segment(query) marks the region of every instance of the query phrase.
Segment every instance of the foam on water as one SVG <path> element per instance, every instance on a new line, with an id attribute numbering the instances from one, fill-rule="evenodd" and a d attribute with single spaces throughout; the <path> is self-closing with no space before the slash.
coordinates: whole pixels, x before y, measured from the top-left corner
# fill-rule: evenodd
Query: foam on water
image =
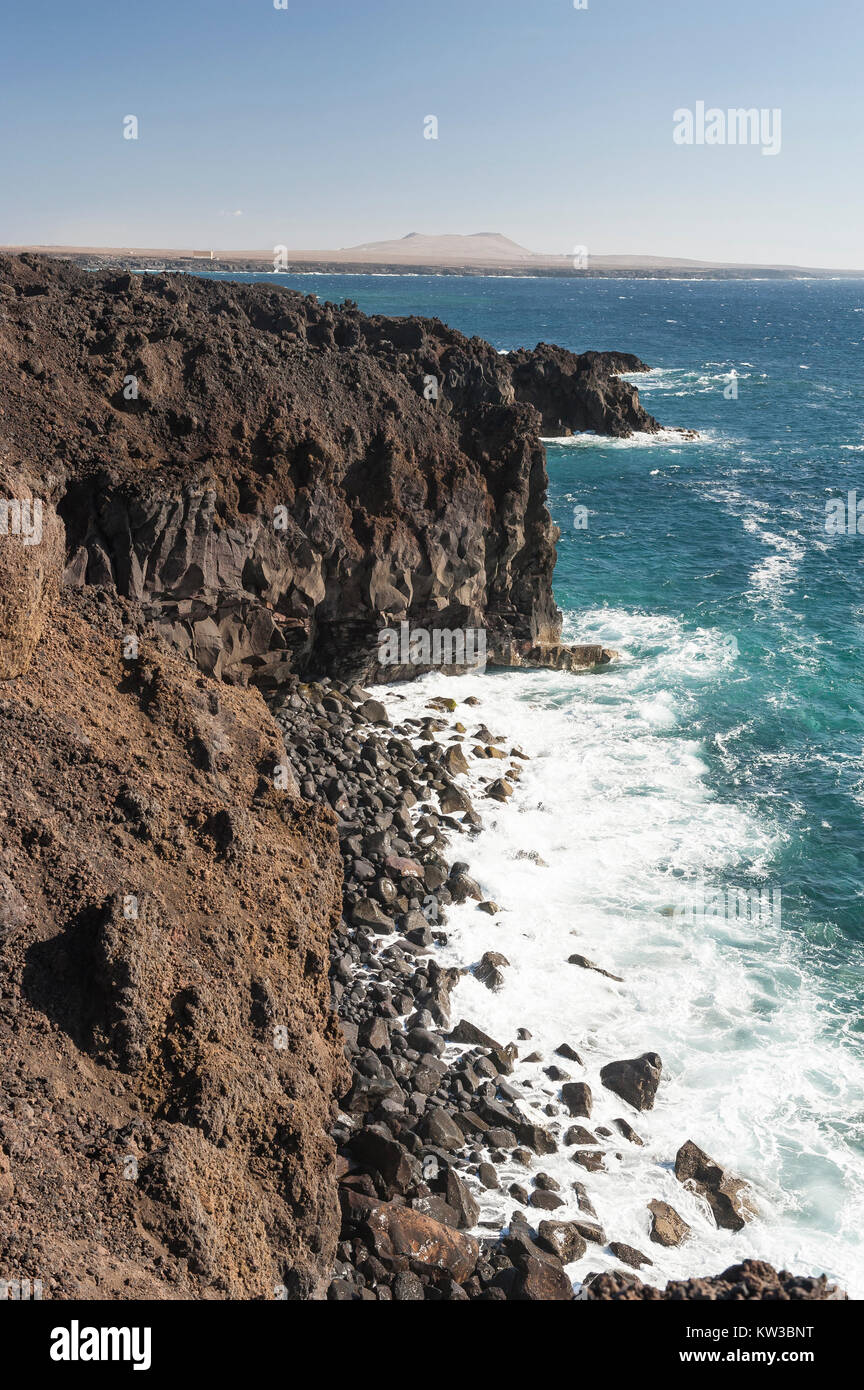
<path id="1" fill-rule="evenodd" d="M 607 1172 L 589 1173 L 572 1161 L 572 1145 L 532 1164 L 556 1178 L 567 1204 L 550 1215 L 559 1220 L 578 1215 L 572 1182 L 584 1181 L 609 1239 L 631 1243 L 653 1259 L 650 1280 L 718 1272 L 742 1257 L 755 1256 L 792 1270 L 833 1275 L 855 1296 L 864 1296 L 864 1256 L 860 1234 L 864 1212 L 864 1060 L 843 1031 L 829 1028 L 835 1009 L 824 981 L 806 967 L 799 939 L 777 922 L 671 917 L 689 884 L 769 885 L 782 830 L 715 796 L 706 779 L 705 750 L 692 732 L 705 688 L 736 673 L 737 643 L 712 629 L 688 630 L 672 617 L 603 609 L 579 615 L 579 640 L 604 642 L 620 651 L 620 661 L 603 673 L 578 677 L 546 672 L 507 672 L 451 678 L 432 675 L 383 695 L 395 719 L 429 714 L 426 703 L 435 694 L 480 697 L 478 708 L 460 706 L 456 715 L 472 732 L 480 721 L 530 755 L 512 799 L 503 806 L 484 797 L 480 776 L 495 777 L 505 765 L 474 760 L 465 784 L 484 816 L 484 830 L 474 839 L 455 837 L 453 850 L 503 911 L 491 918 L 471 903 L 448 910 L 446 963 L 471 966 L 488 950 L 502 951 L 510 963 L 501 993 L 491 993 L 469 972 L 453 992 L 454 1018 L 465 1016 L 506 1043 L 524 1026 L 533 1034 L 519 1052 L 540 1051 L 544 1064 L 518 1062 L 513 1079 L 524 1087 L 526 1115 L 548 1125 L 542 1106 L 556 1099 L 558 1088 L 541 1069 L 554 1062 L 591 1085 L 596 1103 L 588 1127 L 607 1126 L 615 1136 L 605 1143 Z M 677 1182 L 671 1169 L 676 1151 L 689 1138 L 753 1186 L 760 1214 L 741 1234 L 719 1231 L 705 1206 Z M 648 1051 L 660 1052 L 665 1073 L 654 1111 L 638 1115 L 599 1084 L 601 1065 Z M 648 1202 L 655 1197 L 670 1202 L 692 1227 L 693 1237 L 678 1250 L 651 1244 Z M 515 1205 L 505 1188 L 527 1176 L 516 1163 L 502 1175 L 502 1191 L 481 1193 L 481 1220 L 507 1220 Z M 621 1267 L 614 1257 L 591 1244 L 570 1272 L 578 1279 L 590 1270 Z M 624 979 L 622 984 L 566 962 L 575 951 Z M 620 1139 L 612 1122 L 623 1115 L 646 1141 L 641 1148 Z M 553 1056 L 565 1040 L 578 1050 L 585 1067 Z"/>
<path id="2" fill-rule="evenodd" d="M 684 433 L 680 430 L 664 428 L 652 433 L 638 431 L 626 437 L 620 438 L 599 435 L 594 431 L 577 432 L 570 435 L 555 437 L 542 437 L 542 443 L 568 448 L 601 447 L 605 449 L 627 449 L 664 446 L 682 447 L 705 443 L 714 436 L 703 432 L 697 436 Z"/>

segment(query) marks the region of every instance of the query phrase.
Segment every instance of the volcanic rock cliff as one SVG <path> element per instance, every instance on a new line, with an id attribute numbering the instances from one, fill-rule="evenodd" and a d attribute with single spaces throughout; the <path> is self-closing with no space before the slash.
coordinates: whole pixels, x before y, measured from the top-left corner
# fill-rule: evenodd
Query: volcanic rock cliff
<path id="1" fill-rule="evenodd" d="M 350 301 L 338 308 L 281 288 L 158 276 L 88 274 L 67 263 L 26 255 L 0 259 L 0 461 L 22 464 L 67 526 L 67 583 L 107 585 L 138 603 L 201 669 L 238 684 L 277 685 L 292 670 L 367 680 L 375 674 L 376 636 L 381 627 L 407 620 L 416 628 L 486 628 L 491 662 L 579 667 L 604 663 L 609 652 L 560 646 L 561 621 L 551 590 L 557 534 L 546 507 L 547 474 L 540 434 L 590 429 L 618 436 L 658 428 L 619 371 L 644 369 L 639 359 L 620 354 L 573 354 L 547 345 L 505 356 L 430 319 L 366 317 Z"/>

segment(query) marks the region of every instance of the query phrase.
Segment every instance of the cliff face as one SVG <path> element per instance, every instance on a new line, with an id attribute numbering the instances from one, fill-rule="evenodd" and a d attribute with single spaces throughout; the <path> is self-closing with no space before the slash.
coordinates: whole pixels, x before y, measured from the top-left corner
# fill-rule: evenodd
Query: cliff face
<path id="1" fill-rule="evenodd" d="M 67 530 L 68 583 L 109 585 L 138 602 L 202 669 L 239 684 L 276 685 L 292 670 L 371 680 L 375 675 L 378 629 L 405 619 L 417 628 L 486 628 L 491 661 L 595 665 L 597 649 L 561 656 L 560 617 L 550 591 L 557 534 L 547 511 L 543 433 L 590 428 L 617 435 L 658 428 L 617 373 L 643 364 L 616 354 L 573 354 L 545 346 L 504 357 L 479 339 L 467 339 L 434 320 L 369 318 L 349 303 L 339 308 L 283 289 L 176 278 L 84 273 L 70 265 L 30 256 L 0 259 L 0 387 L 3 455 L 12 463 L 24 460 L 46 494 L 56 500 Z"/>
<path id="2" fill-rule="evenodd" d="M 328 989 L 329 940 L 341 912 L 341 870 L 334 816 L 274 784 L 273 766 L 285 757 L 282 739 L 258 692 L 217 687 L 176 654 L 141 636 L 138 660 L 126 660 L 131 635 L 144 632 L 135 609 L 101 592 L 70 599 L 52 615 L 28 671 L 0 685 L 0 962 L 0 1044 L 6 1064 L 0 1111 L 0 1267 L 5 1278 L 42 1279 L 44 1298 L 259 1298 L 315 1296 L 328 1281 L 339 1230 L 330 1107 L 348 1083 Z"/>

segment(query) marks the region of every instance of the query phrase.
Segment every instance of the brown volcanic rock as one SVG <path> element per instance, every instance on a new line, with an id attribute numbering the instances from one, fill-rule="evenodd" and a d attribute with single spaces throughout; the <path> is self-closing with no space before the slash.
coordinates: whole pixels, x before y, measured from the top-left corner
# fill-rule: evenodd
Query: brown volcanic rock
<path id="1" fill-rule="evenodd" d="M 652 1215 L 650 1237 L 651 1241 L 666 1247 L 677 1247 L 684 1243 L 692 1233 L 691 1228 L 674 1208 L 659 1199 L 654 1199 L 647 1206 Z"/>
<path id="2" fill-rule="evenodd" d="M 591 1280 L 585 1287 L 584 1298 L 595 1301 L 682 1301 L 739 1301 L 744 1300 L 789 1301 L 844 1301 L 848 1296 L 835 1285 L 829 1284 L 826 1277 L 793 1276 L 786 1271 L 777 1272 L 769 1265 L 759 1260 L 746 1260 L 716 1276 L 669 1282 L 663 1290 L 643 1284 L 637 1277 L 615 1273 L 604 1273 Z"/>
<path id="3" fill-rule="evenodd" d="M 112 273 L 87 274 L 68 263 L 29 255 L 0 258 L 0 387 L 7 441 L 54 498 L 68 531 L 69 582 L 110 585 L 147 608 L 166 633 L 206 671 L 236 683 L 278 684 L 288 671 L 332 673 L 360 681 L 378 675 L 377 632 L 404 619 L 426 629 L 486 628 L 489 661 L 578 669 L 610 660 L 609 652 L 560 646 L 561 621 L 551 590 L 557 534 L 547 511 L 545 454 L 539 438 L 544 413 L 619 435 L 656 427 L 616 373 L 624 360 L 543 347 L 509 358 L 432 320 L 366 317 L 350 301 L 339 308 L 279 287 Z M 388 680 L 418 674 L 418 668 L 388 667 Z"/>
<path id="4" fill-rule="evenodd" d="M 10 1175 L 0 1234 L 0 1268 L 44 1281 L 46 1298 L 272 1298 L 280 1285 L 293 1297 L 317 1295 L 328 1280 L 339 1227 L 329 1107 L 349 1083 L 327 989 L 329 934 L 341 911 L 341 867 L 331 814 L 275 789 L 269 773 L 277 760 L 281 736 L 258 693 L 219 687 L 145 637 L 135 663 L 123 659 L 123 638 L 141 625 L 135 609 L 100 593 L 75 599 L 55 615 L 26 675 L 4 686 L 0 710 L 0 768 L 3 827 L 0 869 L 18 897 L 0 896 L 7 920 L 0 941 L 5 986 L 0 1004 L 0 1044 L 7 1062 L 0 1112 L 0 1146 Z"/>
<path id="5" fill-rule="evenodd" d="M 718 1228 L 740 1231 L 755 1215 L 746 1182 L 729 1174 L 692 1141 L 687 1141 L 677 1152 L 675 1162 L 675 1177 L 686 1187 L 704 1198 L 709 1204 Z"/>
<path id="6" fill-rule="evenodd" d="M 469 1235 L 445 1225 L 422 1212 L 392 1203 L 379 1202 L 350 1192 L 343 1195 L 349 1214 L 359 1225 L 378 1257 L 388 1263 L 403 1258 L 423 1267 L 445 1271 L 459 1285 L 474 1272 L 480 1252 L 479 1242 Z"/>
<path id="7" fill-rule="evenodd" d="M 600 1076 L 602 1085 L 641 1111 L 652 1109 L 662 1073 L 662 1061 L 657 1053 L 646 1053 L 637 1058 L 611 1062 L 601 1069 Z"/>

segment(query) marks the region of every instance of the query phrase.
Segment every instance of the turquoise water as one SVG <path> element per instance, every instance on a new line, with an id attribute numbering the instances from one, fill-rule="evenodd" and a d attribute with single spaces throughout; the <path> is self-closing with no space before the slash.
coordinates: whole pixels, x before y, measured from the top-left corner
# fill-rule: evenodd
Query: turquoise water
<path id="1" fill-rule="evenodd" d="M 549 446 L 550 508 L 562 532 L 555 583 L 559 603 L 570 616 L 603 606 L 672 615 L 693 629 L 709 626 L 736 638 L 742 657 L 732 677 L 701 692 L 692 732 L 704 741 L 717 793 L 755 804 L 785 831 L 784 854 L 774 869 L 783 882 L 785 915 L 814 945 L 814 967 L 851 972 L 848 1028 L 864 1030 L 858 999 L 864 957 L 846 950 L 864 941 L 864 852 L 861 829 L 864 788 L 864 693 L 860 660 L 864 638 L 864 537 L 825 535 L 825 499 L 864 484 L 864 282 L 693 282 L 282 275 L 265 277 L 337 302 L 352 297 L 365 312 L 431 314 L 504 350 L 547 340 L 575 350 L 611 348 L 635 352 L 659 373 L 636 379 L 646 408 L 665 425 L 697 428 L 706 438 L 698 446 L 652 445 L 649 450 L 610 444 Z M 573 527 L 575 504 L 589 508 L 587 530 Z M 738 400 L 724 397 L 732 369 L 738 373 Z"/>
<path id="2" fill-rule="evenodd" d="M 550 340 L 572 349 L 613 348 L 638 353 L 654 370 L 635 379 L 646 407 L 663 425 L 696 428 L 701 439 L 577 440 L 548 444 L 551 512 L 562 531 L 554 586 L 572 639 L 605 641 L 623 651 L 616 670 L 574 686 L 550 675 L 497 688 L 546 711 L 572 775 L 621 812 L 598 832 L 576 795 L 572 834 L 593 847 L 583 870 L 602 860 L 608 880 L 593 910 L 617 921 L 638 920 L 646 956 L 629 947 L 628 966 L 650 973 L 652 960 L 681 958 L 681 976 L 665 986 L 676 994 L 664 1016 L 662 989 L 647 986 L 636 999 L 671 1070 L 671 1086 L 698 1139 L 763 1187 L 765 1231 L 747 1240 L 777 1261 L 808 1261 L 864 1291 L 860 1229 L 864 1211 L 864 915 L 862 857 L 864 714 L 860 659 L 864 632 L 864 537 L 826 534 L 825 500 L 864 487 L 864 282 L 726 282 L 267 276 L 334 302 L 351 297 L 367 312 L 430 314 L 503 350 Z M 694 884 L 782 889 L 782 927 L 759 933 L 725 924 L 676 942 L 657 892 Z M 573 525 L 579 506 L 588 508 L 588 528 Z"/>

